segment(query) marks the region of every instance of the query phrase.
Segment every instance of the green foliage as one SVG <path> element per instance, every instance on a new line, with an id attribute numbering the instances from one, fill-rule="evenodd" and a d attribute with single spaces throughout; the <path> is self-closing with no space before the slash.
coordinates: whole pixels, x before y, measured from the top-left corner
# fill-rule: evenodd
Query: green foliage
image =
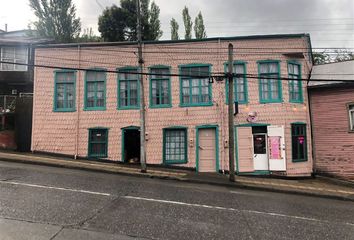
<path id="1" fill-rule="evenodd" d="M 179 40 L 179 33 L 178 35 L 179 26 L 177 22 L 173 17 L 170 22 L 171 28 L 171 40 Z"/>
<path id="2" fill-rule="evenodd" d="M 195 19 L 194 27 L 195 35 L 196 39 L 202 39 L 207 37 L 204 24 L 203 17 L 201 12 L 199 12 L 199 13 Z"/>
<path id="3" fill-rule="evenodd" d="M 328 53 L 327 49 L 321 52 L 313 52 L 314 64 L 316 65 L 330 63 L 347 61 L 352 60 L 354 60 L 354 52 L 351 52 L 346 49 L 337 49 L 339 50 L 335 50 L 334 53 Z"/>
<path id="4" fill-rule="evenodd" d="M 102 41 L 101 37 L 95 35 L 93 32 L 92 28 L 87 28 L 83 30 L 83 34 L 76 39 L 76 42 L 98 42 Z"/>
<path id="5" fill-rule="evenodd" d="M 33 23 L 34 28 L 38 33 L 38 35 L 42 37 L 51 38 L 60 43 L 64 43 L 73 42 L 79 35 L 81 31 L 81 25 L 80 18 L 76 18 L 76 8 L 72 1 L 73 0 L 29 0 L 29 4 L 38 20 Z"/>
<path id="6" fill-rule="evenodd" d="M 192 29 L 193 21 L 192 23 L 191 18 L 189 14 L 188 8 L 185 6 L 182 12 L 183 19 L 185 30 L 185 39 L 188 40 L 192 38 Z"/>
<path id="7" fill-rule="evenodd" d="M 102 38 L 106 41 L 137 41 L 137 11 L 136 0 L 120 0 L 120 8 L 115 5 L 111 7 L 104 10 L 99 18 L 98 25 L 98 29 L 101 34 Z M 153 1 L 150 5 L 150 0 L 141 0 L 141 13 L 142 35 L 142 40 L 158 40 L 162 36 L 162 32 L 160 29 L 161 26 L 159 18 L 160 10 L 158 6 Z"/>

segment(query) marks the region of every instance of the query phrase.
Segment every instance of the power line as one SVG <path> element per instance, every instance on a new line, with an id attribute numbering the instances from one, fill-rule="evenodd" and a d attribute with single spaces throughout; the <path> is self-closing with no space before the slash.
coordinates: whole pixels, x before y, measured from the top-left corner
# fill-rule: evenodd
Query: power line
<path id="1" fill-rule="evenodd" d="M 148 76 L 168 76 L 175 77 L 198 78 L 203 78 L 201 79 L 210 78 L 226 78 L 228 74 L 224 73 L 211 73 L 203 75 L 204 74 L 198 75 L 184 74 L 162 73 L 140 72 L 142 73 L 132 71 L 112 70 L 102 69 L 80 68 L 64 67 L 58 66 L 54 66 L 38 64 L 34 64 L 16 63 L 4 61 L 0 61 L 0 63 L 18 65 L 33 67 L 53 69 L 67 70 L 82 71 L 89 71 L 111 73 L 123 73 L 136 75 L 140 74 Z M 262 79 L 278 80 L 285 81 L 294 81 L 292 80 L 301 81 L 306 81 L 306 82 L 310 81 L 333 82 L 338 82 L 342 81 L 343 82 L 354 83 L 354 79 L 349 80 L 345 79 L 307 79 L 299 78 L 293 79 L 295 78 L 277 77 L 269 77 L 263 76 L 261 77 L 255 74 L 234 74 L 234 78 L 246 76 L 247 78 Z"/>

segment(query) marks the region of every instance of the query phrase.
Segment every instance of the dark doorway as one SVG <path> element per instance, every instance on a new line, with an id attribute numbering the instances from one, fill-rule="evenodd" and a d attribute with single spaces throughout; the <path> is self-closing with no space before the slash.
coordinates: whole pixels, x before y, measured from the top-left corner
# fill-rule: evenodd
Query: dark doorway
<path id="1" fill-rule="evenodd" d="M 140 132 L 138 128 L 129 129 L 131 128 L 127 129 L 123 129 L 123 161 L 126 163 L 140 163 Z"/>

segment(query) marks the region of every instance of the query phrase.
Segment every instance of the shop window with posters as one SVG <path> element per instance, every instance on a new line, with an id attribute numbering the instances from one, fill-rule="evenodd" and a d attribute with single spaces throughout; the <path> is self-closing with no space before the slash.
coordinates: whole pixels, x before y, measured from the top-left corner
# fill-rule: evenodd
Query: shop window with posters
<path id="1" fill-rule="evenodd" d="M 294 162 L 298 162 L 307 161 L 307 145 L 306 128 L 306 124 L 292 124 L 291 128 L 292 138 L 292 161 Z"/>

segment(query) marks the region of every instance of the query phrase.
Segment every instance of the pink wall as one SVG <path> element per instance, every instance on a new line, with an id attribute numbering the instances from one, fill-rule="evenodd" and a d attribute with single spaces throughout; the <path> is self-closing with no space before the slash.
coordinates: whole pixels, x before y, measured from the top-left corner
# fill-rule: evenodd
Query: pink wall
<path id="1" fill-rule="evenodd" d="M 347 110 L 346 104 L 354 102 L 354 88 L 352 87 L 347 88 L 317 89 L 311 90 L 311 104 L 313 128 L 315 165 L 316 172 L 328 174 L 335 176 L 354 180 L 354 133 L 349 131 L 349 116 Z"/>
<path id="2" fill-rule="evenodd" d="M 54 77 L 53 69 L 35 68 L 35 87 L 32 150 L 50 152 L 86 157 L 88 149 L 88 128 L 100 126 L 109 128 L 108 160 L 121 161 L 121 128 L 133 125 L 139 126 L 139 110 L 117 110 L 117 73 L 107 73 L 106 111 L 83 111 L 84 77 L 84 71 L 77 71 L 76 94 L 76 102 L 78 111 L 67 113 L 53 112 Z M 162 164 L 162 129 L 171 126 L 183 126 L 188 127 L 188 139 L 194 141 L 194 145 L 188 147 L 188 163 L 182 165 L 188 167 L 196 167 L 195 155 L 196 125 L 215 124 L 219 126 L 220 169 L 228 169 L 228 149 L 224 147 L 224 141 L 228 138 L 227 127 L 227 106 L 225 102 L 225 82 L 214 82 L 212 86 L 213 106 L 205 107 L 179 107 L 180 102 L 179 93 L 179 77 L 171 77 L 172 99 L 172 108 L 147 109 L 147 131 L 149 135 L 149 139 L 147 143 L 147 161 L 151 164 Z M 235 119 L 235 124 L 247 123 L 246 119 L 248 111 L 258 111 L 258 122 L 285 126 L 286 135 L 288 169 L 287 174 L 292 175 L 309 175 L 312 170 L 312 161 L 310 153 L 308 162 L 298 163 L 291 163 L 291 153 L 290 122 L 302 122 L 309 123 L 305 83 L 303 90 L 305 99 L 304 104 L 297 104 L 289 103 L 288 85 L 286 81 L 282 83 L 283 103 L 259 104 L 258 79 L 249 78 L 248 83 L 249 104 L 240 106 L 240 113 Z M 135 46 L 130 45 L 124 46 L 111 46 L 51 48 L 40 48 L 36 50 L 36 64 L 78 68 L 102 67 L 111 70 L 127 65 L 136 66 L 137 62 Z M 178 65 L 193 63 L 205 63 L 212 64 L 212 72 L 224 72 L 224 64 L 227 60 L 227 48 L 229 41 L 214 41 L 201 42 L 154 44 L 148 44 L 144 45 L 145 72 L 149 66 L 161 64 L 171 66 L 171 72 L 178 74 Z M 234 60 L 247 61 L 247 74 L 258 74 L 257 61 L 266 59 L 281 60 L 281 77 L 287 77 L 287 60 L 297 60 L 302 63 L 302 75 L 305 79 L 310 68 L 307 52 L 304 52 L 305 58 L 292 58 L 280 53 L 302 53 L 308 47 L 307 42 L 304 38 L 281 38 L 277 39 L 233 40 L 235 51 Z M 148 80 L 145 76 L 145 102 L 149 102 Z M 258 48 L 281 48 L 281 50 L 263 50 Z M 308 134 L 310 132 L 308 123 Z M 311 148 L 309 144 L 309 153 Z"/>

